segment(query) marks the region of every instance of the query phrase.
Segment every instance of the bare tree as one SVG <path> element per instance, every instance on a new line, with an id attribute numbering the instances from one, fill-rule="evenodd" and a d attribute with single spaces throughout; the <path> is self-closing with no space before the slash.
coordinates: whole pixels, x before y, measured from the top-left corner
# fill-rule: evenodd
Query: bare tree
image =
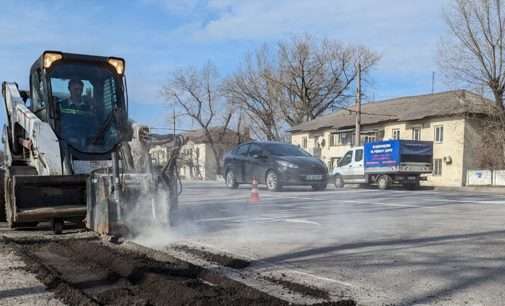
<path id="1" fill-rule="evenodd" d="M 264 47 L 258 50 L 254 56 L 250 55 L 246 57 L 244 67 L 240 69 L 227 80 L 224 87 L 227 96 L 235 103 L 239 104 L 246 114 L 253 125 L 253 132 L 258 136 L 263 136 L 269 140 L 279 140 L 281 117 L 280 107 L 282 96 L 282 89 L 277 82 L 273 81 L 274 68 L 270 62 L 268 48 Z"/>
<path id="2" fill-rule="evenodd" d="M 272 53 L 266 45 L 259 49 L 253 54 L 246 57 L 243 67 L 226 81 L 225 91 L 230 98 L 244 107 L 254 127 L 253 131 L 259 132 L 270 140 L 281 140 L 283 128 L 314 119 L 328 111 L 346 103 L 349 97 L 354 95 L 352 91 L 352 86 L 357 74 L 357 64 L 361 62 L 362 74 L 366 74 L 379 60 L 379 56 L 364 47 L 345 46 L 333 41 L 325 40 L 319 41 L 308 35 L 293 37 L 289 42 L 280 42 Z"/>
<path id="3" fill-rule="evenodd" d="M 487 87 L 493 95 L 497 111 L 504 111 L 503 101 L 505 86 L 504 46 L 505 15 L 504 6 L 501 0 L 454 0 L 453 4 L 445 15 L 450 34 L 443 39 L 440 47 L 439 64 L 446 76 L 451 80 L 462 82 L 470 86 Z"/>
<path id="4" fill-rule="evenodd" d="M 232 118 L 233 114 L 233 109 L 226 101 L 223 96 L 221 90 L 221 81 L 218 76 L 215 66 L 209 63 L 201 69 L 189 68 L 176 71 L 162 91 L 163 96 L 169 101 L 173 101 L 183 109 L 185 115 L 193 119 L 203 131 L 206 139 L 214 155 L 218 174 L 222 173 L 222 165 L 221 163 L 223 151 L 219 146 L 223 141 Z M 215 134 L 216 129 L 219 131 Z"/>
<path id="5" fill-rule="evenodd" d="M 281 86 L 284 90 L 284 96 L 285 102 L 281 104 L 286 122 L 291 126 L 316 118 L 330 109 L 345 104 L 348 98 L 353 95 L 351 86 L 357 75 L 357 63 L 361 64 L 362 75 L 366 74 L 379 60 L 379 56 L 370 50 L 364 47 L 345 46 L 334 41 L 326 40 L 319 41 L 308 35 L 294 37 L 289 41 L 279 43 L 278 52 L 278 74 L 273 76 L 272 80 Z"/>

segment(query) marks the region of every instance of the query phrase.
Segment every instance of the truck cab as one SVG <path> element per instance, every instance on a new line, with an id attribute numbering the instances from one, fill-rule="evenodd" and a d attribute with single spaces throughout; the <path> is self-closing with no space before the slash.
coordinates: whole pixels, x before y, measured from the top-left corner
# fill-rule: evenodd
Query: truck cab
<path id="1" fill-rule="evenodd" d="M 343 187 L 344 181 L 348 183 L 367 183 L 367 179 L 365 175 L 364 164 L 364 147 L 354 147 L 345 153 L 342 159 L 338 162 L 337 167 L 335 167 L 332 174 L 336 181 L 336 187 Z"/>

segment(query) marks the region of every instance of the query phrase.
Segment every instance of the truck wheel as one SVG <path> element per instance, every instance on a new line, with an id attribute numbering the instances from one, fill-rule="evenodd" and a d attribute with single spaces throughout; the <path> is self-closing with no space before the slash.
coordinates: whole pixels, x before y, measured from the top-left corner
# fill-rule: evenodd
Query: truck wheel
<path id="1" fill-rule="evenodd" d="M 227 170 L 225 178 L 226 186 L 231 189 L 235 189 L 238 188 L 239 184 L 237 183 L 232 170 Z"/>
<path id="2" fill-rule="evenodd" d="M 63 219 L 53 219 L 51 223 L 52 223 L 52 227 L 54 234 L 56 234 L 58 235 L 62 233 L 64 225 L 64 223 Z"/>
<path id="3" fill-rule="evenodd" d="M 391 181 L 390 177 L 387 175 L 381 175 L 377 180 L 378 185 L 379 189 L 384 190 L 388 189 L 390 187 Z"/>
<path id="4" fill-rule="evenodd" d="M 344 186 L 344 182 L 343 178 L 339 175 L 338 174 L 335 178 L 335 186 L 338 190 L 338 188 L 343 188 Z"/>
<path id="5" fill-rule="evenodd" d="M 266 179 L 266 185 L 268 190 L 271 191 L 280 191 L 281 187 L 278 176 L 277 175 L 274 171 L 271 170 L 267 172 Z"/>

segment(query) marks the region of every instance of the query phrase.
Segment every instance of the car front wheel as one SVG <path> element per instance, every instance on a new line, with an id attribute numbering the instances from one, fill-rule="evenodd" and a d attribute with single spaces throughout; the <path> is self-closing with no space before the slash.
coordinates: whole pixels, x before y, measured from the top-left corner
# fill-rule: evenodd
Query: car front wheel
<path id="1" fill-rule="evenodd" d="M 230 171 L 227 171 L 225 179 L 226 185 L 228 188 L 233 189 L 237 189 L 239 185 L 236 180 L 232 170 L 228 170 Z"/>
<path id="2" fill-rule="evenodd" d="M 281 187 L 278 176 L 277 175 L 274 171 L 270 171 L 267 173 L 266 180 L 266 185 L 268 190 L 273 191 L 278 191 L 282 188 Z"/>

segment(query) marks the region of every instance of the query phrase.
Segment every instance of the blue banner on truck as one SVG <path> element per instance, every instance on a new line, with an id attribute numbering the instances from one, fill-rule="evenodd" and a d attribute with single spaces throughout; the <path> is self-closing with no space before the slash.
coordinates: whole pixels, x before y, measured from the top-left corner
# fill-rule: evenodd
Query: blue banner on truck
<path id="1" fill-rule="evenodd" d="M 401 162 L 420 162 L 431 163 L 433 151 L 433 143 L 428 141 L 396 140 L 389 140 L 387 141 L 383 141 L 368 143 L 364 145 L 364 154 L 365 160 L 364 164 L 365 168 L 391 168 L 400 165 Z"/>
<path id="2" fill-rule="evenodd" d="M 411 141 L 401 140 L 400 143 L 401 147 L 400 149 L 400 153 L 401 155 L 405 155 L 432 156 L 433 154 L 433 146 L 432 142 L 426 141 Z"/>
<path id="3" fill-rule="evenodd" d="M 400 163 L 400 141 L 382 141 L 378 142 L 368 143 L 364 145 L 365 168 L 394 167 Z"/>

